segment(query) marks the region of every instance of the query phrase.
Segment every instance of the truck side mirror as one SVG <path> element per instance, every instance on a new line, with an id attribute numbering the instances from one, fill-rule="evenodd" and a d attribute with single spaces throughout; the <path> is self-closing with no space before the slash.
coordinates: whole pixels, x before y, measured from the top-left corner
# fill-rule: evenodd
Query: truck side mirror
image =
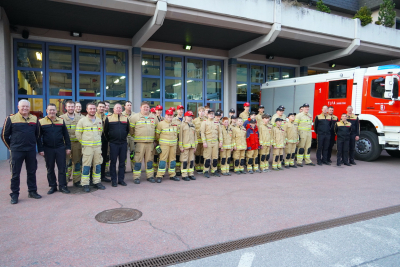
<path id="1" fill-rule="evenodd" d="M 385 80 L 385 90 L 384 97 L 387 98 L 392 98 L 393 90 L 393 76 L 387 76 Z"/>

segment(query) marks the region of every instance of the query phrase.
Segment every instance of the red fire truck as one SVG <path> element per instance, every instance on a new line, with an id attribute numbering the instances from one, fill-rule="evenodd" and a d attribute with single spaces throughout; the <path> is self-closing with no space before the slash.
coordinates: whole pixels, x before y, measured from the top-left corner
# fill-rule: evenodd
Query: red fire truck
<path id="1" fill-rule="evenodd" d="M 356 158 L 365 161 L 372 161 L 378 158 L 384 148 L 392 157 L 400 157 L 400 100 L 399 96 L 400 66 L 396 65 L 388 65 L 375 67 L 346 69 L 328 72 L 330 73 L 267 82 L 262 85 L 261 103 L 266 107 L 266 112 L 273 115 L 277 106 L 284 105 L 286 109 L 286 113 L 293 112 L 297 113 L 300 106 L 304 103 L 310 104 L 310 114 L 314 117 L 322 112 L 322 105 L 334 106 L 334 114 L 340 118 L 341 114 L 346 112 L 346 108 L 351 105 L 355 114 L 359 116 L 361 133 L 360 138 L 356 145 Z"/>

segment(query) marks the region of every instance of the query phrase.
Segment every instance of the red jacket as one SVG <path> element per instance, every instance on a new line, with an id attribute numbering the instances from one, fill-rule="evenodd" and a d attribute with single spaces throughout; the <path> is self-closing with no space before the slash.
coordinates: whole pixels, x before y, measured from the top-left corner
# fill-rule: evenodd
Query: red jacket
<path id="1" fill-rule="evenodd" d="M 246 130 L 246 136 L 247 146 L 247 150 L 256 150 L 260 148 L 259 139 L 259 135 L 257 126 L 253 129 L 250 127 Z"/>

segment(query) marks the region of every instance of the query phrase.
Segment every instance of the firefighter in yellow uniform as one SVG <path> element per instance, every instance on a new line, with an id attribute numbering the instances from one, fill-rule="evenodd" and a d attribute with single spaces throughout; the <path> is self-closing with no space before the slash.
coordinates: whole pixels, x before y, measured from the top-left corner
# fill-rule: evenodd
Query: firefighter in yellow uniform
<path id="1" fill-rule="evenodd" d="M 223 139 L 221 130 L 219 122 L 214 121 L 214 111 L 210 109 L 208 112 L 208 120 L 201 123 L 201 136 L 203 143 L 204 151 L 203 155 L 204 159 L 204 175 L 206 178 L 210 178 L 209 172 L 211 167 L 211 173 L 216 176 L 220 176 L 220 174 L 216 172 L 217 168 L 218 160 L 218 148 L 222 148 Z"/>
<path id="2" fill-rule="evenodd" d="M 275 170 L 283 170 L 282 166 L 281 166 L 283 159 L 283 150 L 285 147 L 285 142 L 286 137 L 285 136 L 285 132 L 281 125 L 282 123 L 282 119 L 280 118 L 276 118 L 274 124 L 276 125 L 273 129 L 273 160 L 272 169 Z"/>
<path id="3" fill-rule="evenodd" d="M 299 142 L 299 136 L 297 128 L 297 126 L 294 122 L 296 113 L 289 113 L 287 123 L 282 127 L 285 131 L 286 135 L 286 142 L 285 153 L 286 155 L 285 168 L 291 168 L 289 167 L 297 168 L 294 164 L 296 152 L 296 146 Z"/>
<path id="4" fill-rule="evenodd" d="M 283 127 L 286 122 L 286 115 L 284 114 L 285 108 L 283 105 L 281 105 L 276 109 L 276 113 L 272 116 L 271 120 L 271 124 L 274 126 L 276 125 L 275 122 L 276 118 L 278 118 L 282 119 L 281 126 Z"/>
<path id="5" fill-rule="evenodd" d="M 198 143 L 195 154 L 195 169 L 197 173 L 202 173 L 204 168 L 203 161 L 204 163 L 203 152 L 203 145 L 201 137 L 201 126 L 202 122 L 208 120 L 205 116 L 205 108 L 201 105 L 198 109 L 198 117 L 193 120 L 195 127 L 197 135 L 197 139 Z"/>
<path id="6" fill-rule="evenodd" d="M 243 119 L 243 121 L 249 120 L 248 119 L 250 115 L 250 105 L 247 101 L 243 106 L 244 107 L 244 111 L 243 112 L 239 114 L 239 117 Z"/>
<path id="7" fill-rule="evenodd" d="M 272 126 L 270 123 L 270 116 L 269 114 L 266 114 L 262 115 L 262 120 L 260 126 L 259 125 L 260 145 L 263 147 L 259 150 L 260 158 L 260 169 L 264 172 L 270 172 L 269 167 L 270 149 L 271 145 L 272 133 Z"/>
<path id="8" fill-rule="evenodd" d="M 184 115 L 184 120 L 181 125 L 179 135 L 179 147 L 181 152 L 181 156 L 180 156 L 182 164 L 182 179 L 186 181 L 195 180 L 194 173 L 194 160 L 196 148 L 198 144 L 196 130 L 195 126 L 192 122 L 194 116 L 192 111 L 187 111 Z"/>
<path id="9" fill-rule="evenodd" d="M 135 145 L 132 136 L 128 134 L 127 139 L 127 144 L 130 152 L 130 156 L 129 159 L 131 163 L 131 169 L 133 172 L 134 166 L 134 160 L 133 158 Z M 125 104 L 125 109 L 122 113 L 122 115 L 124 115 L 129 118 L 128 119 L 128 121 L 130 117 L 136 113 L 132 111 L 132 104 L 130 101 L 126 101 Z"/>
<path id="10" fill-rule="evenodd" d="M 85 106 L 88 113 L 87 116 L 80 119 L 77 125 L 75 134 L 77 139 L 82 145 L 82 170 L 81 183 L 84 192 L 90 192 L 89 182 L 90 178 L 90 170 L 93 164 L 93 184 L 99 189 L 104 190 L 105 188 L 101 183 L 101 165 L 103 161 L 101 145 L 102 145 L 102 140 L 103 124 L 101 120 L 95 116 L 96 112 L 96 105 L 93 103 L 89 103 Z"/>
<path id="11" fill-rule="evenodd" d="M 296 115 L 295 119 L 295 123 L 298 128 L 300 140 L 299 141 L 299 147 L 297 157 L 297 166 L 303 167 L 302 163 L 304 159 L 306 165 L 316 166 L 312 162 L 310 158 L 311 146 L 312 136 L 311 129 L 313 122 L 312 116 L 308 113 L 309 109 L 309 104 L 304 103 L 303 106 L 303 112 Z"/>
<path id="12" fill-rule="evenodd" d="M 260 112 L 256 115 L 256 117 L 255 118 L 257 122 L 257 127 L 258 127 L 263 124 L 262 116 L 264 115 L 264 109 L 265 111 L 264 105 L 259 105 L 258 111 Z"/>
<path id="13" fill-rule="evenodd" d="M 161 183 L 162 179 L 165 174 L 167 167 L 167 163 L 169 163 L 168 171 L 170 179 L 176 181 L 181 181 L 176 175 L 175 169 L 176 161 L 176 149 L 178 142 L 179 127 L 176 123 L 172 122 L 173 114 L 173 110 L 167 110 L 166 112 L 165 119 L 157 125 L 155 137 L 161 149 L 159 166 L 156 179 L 157 183 Z"/>
<path id="14" fill-rule="evenodd" d="M 180 127 L 181 123 L 182 125 L 184 109 L 183 105 L 178 105 L 177 108 L 177 114 L 172 120 L 173 123 L 178 125 Z M 177 145 L 176 152 L 176 174 L 177 176 L 181 176 L 182 175 L 181 170 L 180 150 L 178 146 Z"/>
<path id="15" fill-rule="evenodd" d="M 246 131 L 246 130 L 243 126 L 243 120 L 240 116 L 238 119 L 237 117 L 237 123 L 236 127 L 233 128 L 233 147 L 234 149 L 233 153 L 234 165 L 234 170 L 236 174 L 244 174 L 246 173 L 244 169 L 245 163 L 245 152 L 247 148 Z"/>
<path id="16" fill-rule="evenodd" d="M 229 173 L 231 160 L 231 155 L 233 148 L 233 131 L 232 126 L 229 125 L 229 120 L 226 116 L 222 120 L 223 125 L 221 127 L 222 134 L 223 138 L 223 142 L 222 147 L 220 151 L 221 169 L 221 171 L 222 175 L 226 176 L 230 176 L 231 174 Z"/>
<path id="17" fill-rule="evenodd" d="M 76 126 L 79 121 L 83 116 L 74 112 L 75 107 L 75 103 L 69 99 L 66 104 L 67 113 L 60 116 L 64 121 L 66 125 L 70 139 L 71 143 L 71 154 L 68 156 L 67 154 L 67 163 L 66 161 L 67 169 L 67 185 L 72 171 L 73 179 L 73 183 L 75 187 L 80 187 L 81 176 L 82 152 L 82 147 L 75 135 Z"/>
<path id="18" fill-rule="evenodd" d="M 234 116 L 235 110 L 233 109 L 231 109 L 229 113 L 230 114 L 234 114 L 229 117 L 229 124 L 231 127 L 233 133 L 234 127 L 235 129 L 237 122 L 237 118 L 235 114 Z M 229 165 L 230 167 L 230 171 L 234 172 L 234 166 L 233 153 L 233 149 L 234 145 L 232 143 L 232 151 Z M 233 143 L 233 140 L 232 141 Z"/>
<path id="19" fill-rule="evenodd" d="M 154 175 L 153 162 L 153 154 L 154 146 L 155 130 L 157 126 L 157 121 L 156 116 L 150 113 L 150 106 L 148 102 L 145 101 L 141 103 L 141 111 L 131 116 L 129 120 L 130 124 L 130 133 L 134 139 L 135 145 L 135 149 L 133 177 L 135 184 L 140 184 L 141 169 L 141 165 L 143 158 L 146 168 L 146 172 L 147 182 L 155 183 Z"/>

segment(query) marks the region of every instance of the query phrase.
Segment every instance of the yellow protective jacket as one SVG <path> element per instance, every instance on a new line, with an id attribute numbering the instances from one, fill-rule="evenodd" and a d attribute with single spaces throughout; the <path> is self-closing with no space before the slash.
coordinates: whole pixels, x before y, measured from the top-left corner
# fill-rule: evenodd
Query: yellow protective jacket
<path id="1" fill-rule="evenodd" d="M 249 112 L 243 111 L 244 112 L 240 113 L 239 117 L 241 117 L 245 122 L 249 117 L 250 116 Z"/>
<path id="2" fill-rule="evenodd" d="M 282 128 L 286 122 L 286 115 L 284 114 L 281 116 L 279 116 L 276 112 L 272 117 L 270 121 L 270 122 L 274 127 L 276 126 L 275 119 L 277 118 L 281 118 L 283 120 L 281 124 Z"/>
<path id="3" fill-rule="evenodd" d="M 202 143 L 201 132 L 201 126 L 202 122 L 207 120 L 207 118 L 206 117 L 200 118 L 202 117 L 198 117 L 194 119 L 193 122 L 195 126 L 197 137 L 197 139 L 198 143 Z"/>
<path id="4" fill-rule="evenodd" d="M 101 114 L 97 112 L 96 112 L 95 116 L 100 119 L 101 119 L 104 125 L 105 120 L 107 116 L 108 115 L 103 114 L 105 113 Z"/>
<path id="5" fill-rule="evenodd" d="M 246 133 L 246 129 L 242 126 L 235 126 L 237 127 L 233 128 L 233 144 L 234 148 L 236 145 L 236 150 L 246 150 L 247 146 Z"/>
<path id="6" fill-rule="evenodd" d="M 299 142 L 299 136 L 296 124 L 295 124 L 291 122 L 287 122 L 283 127 L 284 131 L 285 129 L 286 138 L 286 142 L 291 143 L 295 143 Z"/>
<path id="7" fill-rule="evenodd" d="M 144 143 L 149 142 L 153 142 L 155 137 L 155 130 L 157 126 L 158 122 L 155 115 L 154 115 L 150 113 L 150 114 L 146 116 L 142 114 L 139 112 L 140 113 L 136 113 L 129 118 L 130 126 L 130 134 L 134 138 L 134 142 L 142 142 Z"/>
<path id="8" fill-rule="evenodd" d="M 76 132 L 76 125 L 78 124 L 79 120 L 86 117 L 80 114 L 74 113 L 74 118 L 72 121 L 68 115 L 68 113 L 66 113 L 60 116 L 64 121 L 66 125 L 70 139 L 71 142 L 77 142 L 78 140 L 76 137 L 75 130 Z"/>
<path id="9" fill-rule="evenodd" d="M 273 140 L 272 146 L 273 144 L 274 148 L 282 148 L 285 146 L 286 140 L 285 142 L 286 137 L 285 134 L 285 130 L 281 127 L 283 126 L 275 126 L 273 129 Z"/>
<path id="10" fill-rule="evenodd" d="M 223 142 L 223 138 L 222 133 L 219 122 L 214 121 L 214 119 L 209 119 L 207 120 L 202 122 L 201 127 L 201 136 L 203 143 L 206 142 L 206 143 L 211 142 Z"/>
<path id="11" fill-rule="evenodd" d="M 175 123 L 173 122 L 168 122 L 165 120 L 158 124 L 156 129 L 155 132 L 155 137 L 159 144 L 163 145 L 172 146 L 176 146 L 178 142 L 178 136 L 180 127 Z"/>
<path id="12" fill-rule="evenodd" d="M 198 143 L 196 129 L 194 124 L 186 122 L 182 122 L 180 126 L 179 135 L 179 148 L 181 149 L 185 149 L 196 148 Z"/>
<path id="13" fill-rule="evenodd" d="M 79 120 L 79 121 L 76 127 L 75 135 L 79 142 L 84 146 L 101 146 L 101 137 L 103 130 L 103 124 L 100 118 L 96 117 L 94 118 L 96 118 L 94 122 L 89 118 L 86 116 Z"/>
<path id="14" fill-rule="evenodd" d="M 229 124 L 226 128 L 223 124 L 221 127 L 221 130 L 223 138 L 223 142 L 222 149 L 226 149 L 228 150 L 233 148 L 233 129 Z"/>
<path id="15" fill-rule="evenodd" d="M 131 114 L 127 114 L 126 111 L 123 111 L 122 114 L 129 118 L 135 114 L 137 114 L 135 112 L 131 111 Z"/>
<path id="16" fill-rule="evenodd" d="M 269 146 L 273 143 L 271 143 L 272 137 L 272 132 L 273 128 L 271 124 L 265 125 L 267 124 L 262 124 L 258 127 L 259 133 L 259 141 L 261 146 Z"/>
<path id="17" fill-rule="evenodd" d="M 313 119 L 310 114 L 302 112 L 296 115 L 294 123 L 297 125 L 298 129 L 298 131 L 311 131 L 311 128 L 313 124 Z"/>
<path id="18" fill-rule="evenodd" d="M 258 126 L 263 124 L 262 117 L 264 114 L 265 113 L 259 113 L 257 114 L 255 120 L 256 118 L 257 126 Z"/>

